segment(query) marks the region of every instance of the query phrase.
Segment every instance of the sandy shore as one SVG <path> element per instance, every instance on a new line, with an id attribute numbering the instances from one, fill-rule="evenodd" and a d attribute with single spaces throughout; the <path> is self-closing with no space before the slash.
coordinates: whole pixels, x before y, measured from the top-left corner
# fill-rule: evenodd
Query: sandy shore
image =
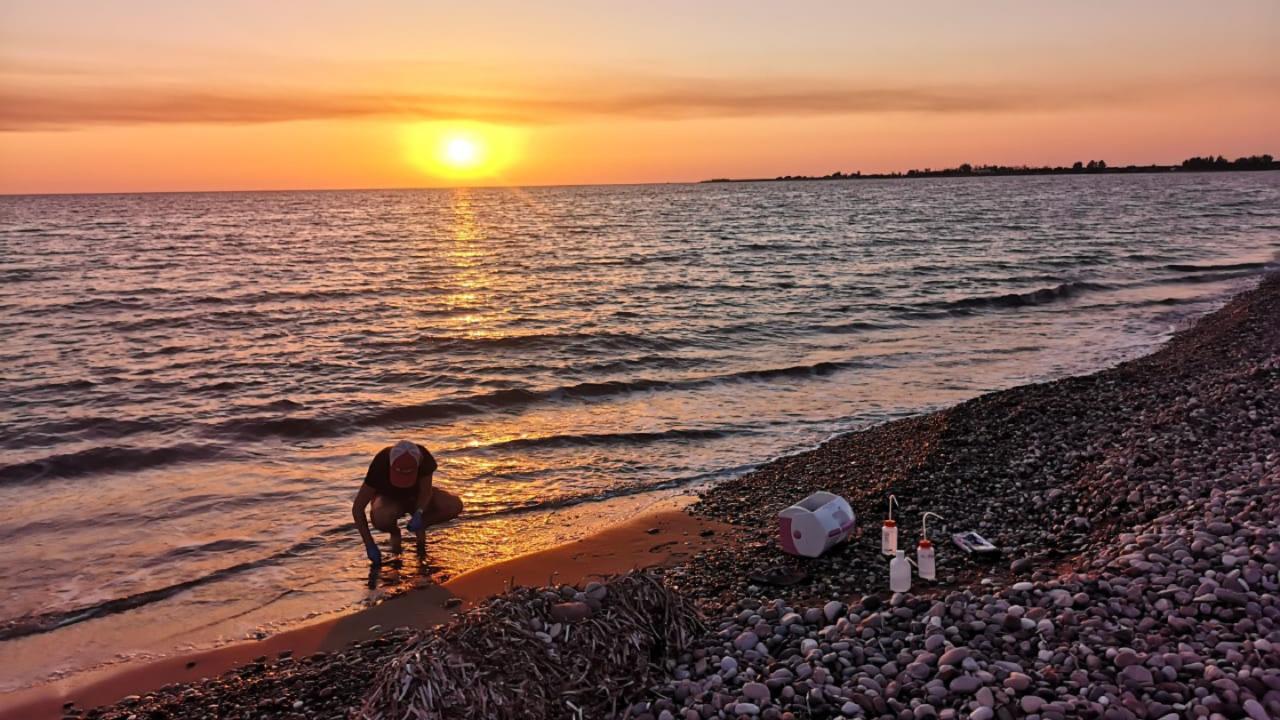
<path id="1" fill-rule="evenodd" d="M 445 622 L 473 605 L 514 585 L 540 585 L 555 581 L 574 584 L 635 569 L 672 566 L 688 561 L 697 553 L 723 540 L 735 530 L 718 522 L 672 510 L 638 517 L 629 522 L 570 543 L 467 572 L 443 584 L 406 593 L 364 610 L 253 641 L 121 668 L 111 668 L 0 697 L 0 718 L 7 720 L 61 718 L 69 707 L 85 709 L 115 703 L 129 696 L 140 696 L 169 685 L 196 682 L 242 667 L 285 656 L 300 657 L 332 653 L 360 643 L 374 642 L 387 631 L 398 628 L 425 629 Z"/>
<path id="2" fill-rule="evenodd" d="M 54 717 L 68 699 L 82 709 L 165 684 L 153 694 L 86 713 L 86 717 L 281 718 L 342 717 L 358 706 L 381 668 L 421 636 L 408 631 L 375 632 L 372 625 L 426 627 L 448 620 L 450 596 L 468 605 L 515 584 L 549 584 L 554 597 L 575 597 L 572 587 L 592 576 L 650 564 L 661 566 L 666 585 L 703 609 L 708 633 L 665 651 L 662 683 L 583 699 L 596 717 L 613 712 L 640 720 L 874 717 L 902 720 L 1016 718 L 1195 719 L 1280 717 L 1280 362 L 1280 275 L 1273 275 L 1176 336 L 1154 354 L 1097 373 L 988 394 L 952 408 L 854 433 L 709 489 L 692 511 L 642 519 L 581 542 L 462 576 L 433 591 L 413 593 L 360 614 L 266 640 L 141 668 L 73 688 L 46 688 L 4 717 Z M 1003 549 L 998 560 L 965 557 L 937 534 L 940 574 L 936 583 L 917 580 L 910 593 L 889 593 L 878 527 L 888 492 L 902 501 L 900 547 L 915 548 L 921 512 L 940 512 L 950 530 L 977 530 Z M 814 561 L 785 556 L 772 543 L 772 516 L 817 488 L 848 497 L 861 521 L 851 541 Z M 495 717 L 573 717 L 565 706 L 503 712 Z M 495 689 L 523 676 L 520 668 L 490 668 Z M 498 618 L 509 600 L 480 608 Z M 467 717 L 466 707 L 444 717 Z"/>

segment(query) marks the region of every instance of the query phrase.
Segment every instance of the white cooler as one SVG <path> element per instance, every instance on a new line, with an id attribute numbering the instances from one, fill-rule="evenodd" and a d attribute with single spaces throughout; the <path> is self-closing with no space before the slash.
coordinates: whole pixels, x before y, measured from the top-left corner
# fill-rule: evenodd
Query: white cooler
<path id="1" fill-rule="evenodd" d="M 778 514 L 778 538 L 782 549 L 791 554 L 809 557 L 818 557 L 831 547 L 845 540 L 853 530 L 856 518 L 849 504 L 842 497 L 826 492 L 816 492 Z"/>

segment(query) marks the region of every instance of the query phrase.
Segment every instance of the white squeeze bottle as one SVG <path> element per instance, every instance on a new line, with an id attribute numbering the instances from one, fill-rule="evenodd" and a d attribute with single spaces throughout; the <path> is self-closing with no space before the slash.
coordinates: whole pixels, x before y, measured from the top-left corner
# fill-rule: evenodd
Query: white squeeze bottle
<path id="1" fill-rule="evenodd" d="M 909 560 L 905 556 L 905 550 L 897 550 L 894 558 L 890 560 L 889 568 L 890 582 L 890 590 L 893 592 L 906 592 L 910 590 L 911 582 L 911 568 Z"/>
<path id="2" fill-rule="evenodd" d="M 918 544 L 917 551 L 917 562 L 919 574 L 922 579 L 931 580 L 936 580 L 935 552 L 931 543 L 928 539 L 921 539 Z"/>
<path id="3" fill-rule="evenodd" d="M 888 518 L 883 521 L 882 530 L 882 553 L 892 557 L 897 551 L 897 539 L 898 531 L 896 522 L 893 519 L 893 508 L 896 502 L 896 498 L 892 493 L 889 497 Z"/>
<path id="4" fill-rule="evenodd" d="M 930 515 L 939 519 L 943 517 L 931 512 L 926 512 L 922 517 L 922 533 L 917 549 L 917 564 L 920 577 L 927 580 L 936 580 L 936 575 L 935 549 L 927 537 L 927 520 Z"/>

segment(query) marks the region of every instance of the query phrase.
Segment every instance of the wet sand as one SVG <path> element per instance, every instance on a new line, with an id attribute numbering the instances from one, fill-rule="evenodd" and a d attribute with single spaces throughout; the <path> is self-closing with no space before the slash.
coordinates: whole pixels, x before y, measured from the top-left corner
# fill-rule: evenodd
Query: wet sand
<path id="1" fill-rule="evenodd" d="M 451 579 L 446 583 L 409 592 L 367 609 L 253 641 L 121 668 L 115 667 L 12 693 L 0 699 L 0 717 L 4 720 L 61 718 L 68 702 L 81 709 L 116 703 L 129 696 L 142 695 L 169 685 L 197 681 L 285 653 L 298 657 L 341 650 L 355 643 L 372 640 L 385 630 L 404 627 L 419 629 L 439 625 L 469 607 L 514 585 L 541 585 L 550 582 L 577 583 L 634 569 L 675 566 L 719 541 L 735 529 L 712 520 L 695 517 L 679 510 L 647 515 L 568 544 L 483 567 Z"/>

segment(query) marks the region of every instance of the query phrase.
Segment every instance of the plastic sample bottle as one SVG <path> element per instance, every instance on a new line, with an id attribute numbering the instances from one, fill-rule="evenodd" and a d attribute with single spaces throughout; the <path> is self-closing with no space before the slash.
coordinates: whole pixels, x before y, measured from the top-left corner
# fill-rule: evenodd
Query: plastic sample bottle
<path id="1" fill-rule="evenodd" d="M 883 523 L 882 528 L 882 553 L 889 556 L 893 556 L 897 551 L 897 530 L 896 521 L 887 518 Z"/>
<path id="2" fill-rule="evenodd" d="M 919 575 L 922 579 L 931 580 L 936 580 L 936 574 L 935 551 L 931 542 L 927 539 L 921 539 L 918 544 L 917 551 L 917 563 Z"/>
<path id="3" fill-rule="evenodd" d="M 897 552 L 898 529 L 896 523 L 893 519 L 893 508 L 897 501 L 895 496 L 890 495 L 888 502 L 888 518 L 882 522 L 882 553 L 891 557 Z"/>
<path id="4" fill-rule="evenodd" d="M 889 565 L 890 585 L 891 592 L 906 592 L 910 590 L 911 582 L 911 567 L 910 562 L 905 556 L 905 550 L 897 550 L 895 557 L 891 560 Z"/>
<path id="5" fill-rule="evenodd" d="M 936 565 L 935 550 L 927 535 L 927 521 L 930 516 L 940 519 L 944 519 L 939 515 L 932 512 L 925 512 L 922 517 L 922 526 L 921 537 L 917 547 L 917 563 L 919 576 L 923 579 L 930 580 L 936 580 Z"/>

